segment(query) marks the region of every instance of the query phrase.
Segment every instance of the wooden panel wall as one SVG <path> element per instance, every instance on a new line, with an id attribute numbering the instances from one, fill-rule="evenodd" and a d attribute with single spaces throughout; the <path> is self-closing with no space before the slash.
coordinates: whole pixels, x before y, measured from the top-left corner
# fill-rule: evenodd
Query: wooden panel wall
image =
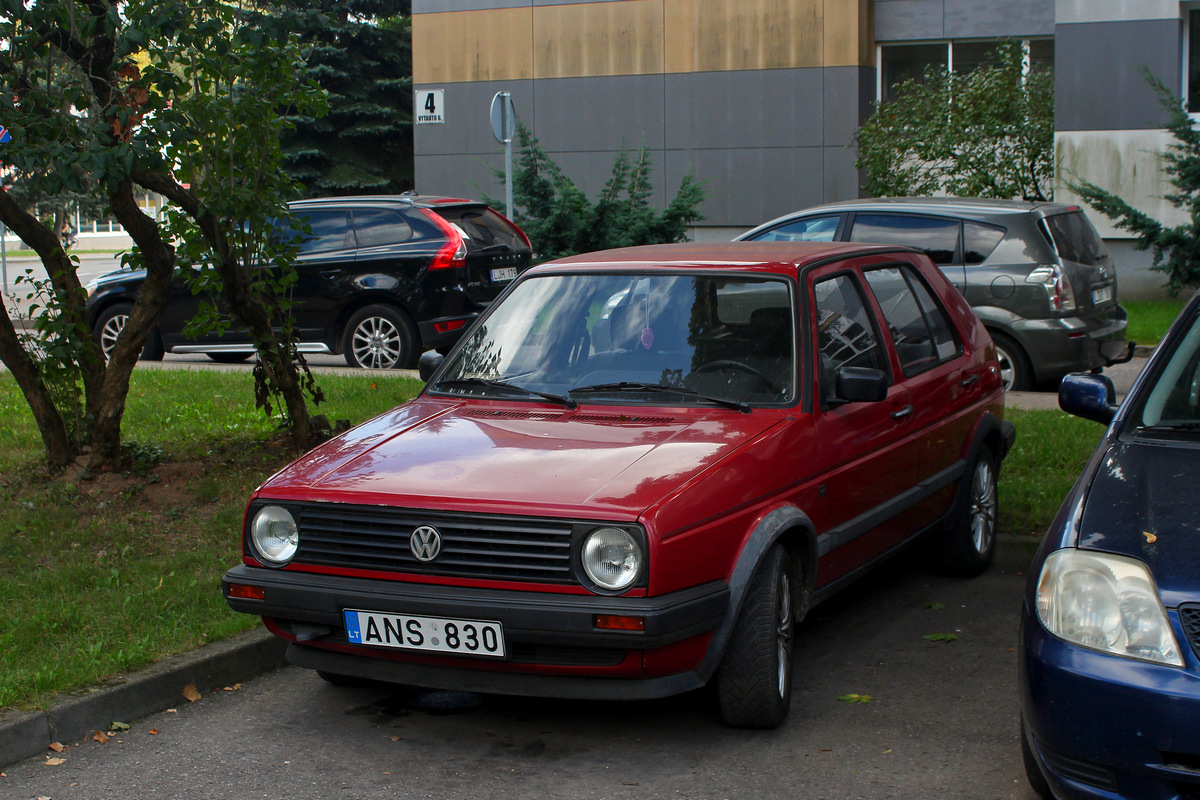
<path id="1" fill-rule="evenodd" d="M 414 14 L 414 79 L 417 84 L 761 69 L 873 65 L 872 0 L 617 0 L 613 1 L 502 9 Z"/>

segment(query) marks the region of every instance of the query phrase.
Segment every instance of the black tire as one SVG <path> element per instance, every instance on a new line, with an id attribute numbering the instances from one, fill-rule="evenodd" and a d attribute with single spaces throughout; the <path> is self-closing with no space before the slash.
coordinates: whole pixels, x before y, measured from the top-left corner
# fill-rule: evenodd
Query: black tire
<path id="1" fill-rule="evenodd" d="M 405 314 L 394 307 L 376 304 L 364 307 L 351 317 L 344 328 L 342 345 L 344 357 L 349 366 L 370 369 L 388 369 L 411 368 L 419 356 L 415 327 Z"/>
<path id="2" fill-rule="evenodd" d="M 102 353 L 103 358 L 107 361 L 119 335 L 124 328 L 133 307 L 131 303 L 117 303 L 105 310 L 98 319 L 93 330 L 93 338 Z M 147 337 L 142 352 L 139 356 L 140 360 L 155 361 L 162 360 L 164 352 L 162 341 L 158 329 L 154 328 Z"/>
<path id="3" fill-rule="evenodd" d="M 1033 372 L 1029 359 L 1022 347 L 1010 337 L 1002 333 L 991 331 L 991 335 L 997 351 L 1002 381 L 1006 391 L 1031 391 L 1034 387 L 1034 379 Z"/>
<path id="4" fill-rule="evenodd" d="M 961 577 L 974 577 L 982 573 L 992 561 L 995 552 L 998 512 L 998 460 L 991 448 L 985 445 L 980 447 L 979 452 L 960 485 L 950 517 L 941 536 L 934 541 L 936 563 L 943 573 Z"/>
<path id="5" fill-rule="evenodd" d="M 1022 715 L 1019 725 L 1020 740 L 1022 757 L 1024 767 L 1028 783 L 1036 794 L 1045 800 L 1054 800 L 1054 795 L 1038 764 L 1030 746 L 1028 737 L 1029 735 Z"/>
<path id="6" fill-rule="evenodd" d="M 789 713 L 792 687 L 792 655 L 794 647 L 795 617 L 793 611 L 794 579 L 786 552 L 781 545 L 775 545 L 767 554 L 751 581 L 725 653 L 716 675 L 716 689 L 718 709 L 723 722 L 734 727 L 771 729 L 782 724 Z"/>
<path id="7" fill-rule="evenodd" d="M 252 353 L 222 352 L 207 353 L 208 358 L 217 363 L 232 364 L 244 362 L 252 356 Z"/>

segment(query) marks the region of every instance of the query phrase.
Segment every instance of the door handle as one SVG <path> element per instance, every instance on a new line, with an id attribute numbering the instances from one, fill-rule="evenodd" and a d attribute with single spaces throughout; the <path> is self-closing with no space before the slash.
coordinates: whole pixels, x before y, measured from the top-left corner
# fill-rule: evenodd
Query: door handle
<path id="1" fill-rule="evenodd" d="M 908 404 L 898 410 L 893 412 L 891 416 L 894 420 L 899 420 L 909 415 L 913 412 L 914 408 L 913 404 Z"/>
<path id="2" fill-rule="evenodd" d="M 965 378 L 960 381 L 960 387 L 965 388 L 972 386 L 980 380 L 980 375 L 977 373 Z"/>

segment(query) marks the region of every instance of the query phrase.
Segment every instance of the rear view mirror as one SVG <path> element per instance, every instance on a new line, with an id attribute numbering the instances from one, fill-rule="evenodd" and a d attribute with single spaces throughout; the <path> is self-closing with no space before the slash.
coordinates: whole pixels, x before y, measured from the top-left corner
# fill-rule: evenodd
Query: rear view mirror
<path id="1" fill-rule="evenodd" d="M 1118 407 L 1115 397 L 1114 383 L 1106 376 L 1087 373 L 1072 373 L 1063 378 L 1059 388 L 1059 404 L 1061 408 L 1071 414 L 1107 425 L 1113 420 Z"/>
<path id="2" fill-rule="evenodd" d="M 877 402 L 886 399 L 888 388 L 888 376 L 884 371 L 865 367 L 846 366 L 839 369 L 836 374 L 835 400 L 845 402 Z"/>
<path id="3" fill-rule="evenodd" d="M 444 360 L 444 356 L 436 351 L 431 350 L 422 354 L 418 362 L 418 372 L 420 377 L 424 382 L 428 382 L 433 375 L 440 367 Z"/>

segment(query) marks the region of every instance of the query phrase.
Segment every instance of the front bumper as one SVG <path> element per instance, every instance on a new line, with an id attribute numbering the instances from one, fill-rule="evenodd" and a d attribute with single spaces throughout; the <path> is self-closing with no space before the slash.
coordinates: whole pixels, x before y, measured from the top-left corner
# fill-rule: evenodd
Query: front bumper
<path id="1" fill-rule="evenodd" d="M 1090 798 L 1153 800 L 1200 797 L 1200 666 L 1187 644 L 1175 610 L 1168 611 L 1177 640 L 1183 649 L 1186 667 L 1178 668 L 1109 655 L 1074 646 L 1048 633 L 1026 606 L 1022 614 L 1020 668 L 1021 702 L 1030 749 L 1059 800 Z"/>
<path id="2" fill-rule="evenodd" d="M 228 571 L 221 582 L 227 602 L 234 610 L 264 617 L 272 631 L 293 642 L 288 657 L 294 663 L 324 671 L 429 687 L 543 696 L 635 699 L 673 694 L 703 685 L 705 677 L 694 673 L 704 655 L 708 637 L 726 615 L 730 602 L 728 584 L 718 581 L 658 597 L 619 597 L 437 585 L 267 569 L 242 565 Z M 508 658 L 501 660 L 357 646 L 347 641 L 342 614 L 344 609 L 456 619 L 495 620 L 503 625 Z M 638 616 L 645 620 L 644 631 L 598 629 L 597 615 Z M 262 588 L 263 601 L 230 596 L 231 584 Z M 658 653 L 660 657 L 645 659 L 646 653 Z"/>

